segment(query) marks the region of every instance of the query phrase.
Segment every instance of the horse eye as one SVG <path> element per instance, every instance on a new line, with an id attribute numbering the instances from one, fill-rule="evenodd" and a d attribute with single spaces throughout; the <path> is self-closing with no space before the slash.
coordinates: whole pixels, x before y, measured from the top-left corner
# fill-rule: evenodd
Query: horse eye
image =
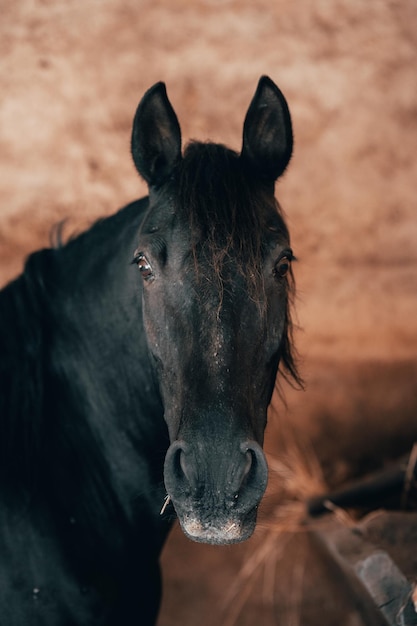
<path id="1" fill-rule="evenodd" d="M 154 278 L 154 274 L 153 273 L 152 268 L 144 254 L 138 254 L 135 261 L 139 269 L 141 275 L 144 280 L 148 281 Z"/>
<path id="2" fill-rule="evenodd" d="M 291 258 L 288 256 L 282 256 L 276 263 L 274 269 L 274 275 L 279 278 L 284 278 L 288 273 L 290 269 L 291 263 Z"/>

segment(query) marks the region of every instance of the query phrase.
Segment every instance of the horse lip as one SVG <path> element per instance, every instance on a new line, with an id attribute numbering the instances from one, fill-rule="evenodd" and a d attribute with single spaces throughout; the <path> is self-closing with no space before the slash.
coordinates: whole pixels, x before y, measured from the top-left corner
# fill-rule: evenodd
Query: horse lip
<path id="1" fill-rule="evenodd" d="M 238 543 L 247 539 L 252 535 L 255 524 L 251 523 L 242 524 L 242 522 L 234 519 L 228 519 L 220 524 L 216 524 L 215 522 L 203 523 L 197 518 L 193 516 L 187 515 L 183 519 L 179 518 L 181 527 L 185 535 L 190 539 L 196 542 L 217 545 L 224 545 Z"/>

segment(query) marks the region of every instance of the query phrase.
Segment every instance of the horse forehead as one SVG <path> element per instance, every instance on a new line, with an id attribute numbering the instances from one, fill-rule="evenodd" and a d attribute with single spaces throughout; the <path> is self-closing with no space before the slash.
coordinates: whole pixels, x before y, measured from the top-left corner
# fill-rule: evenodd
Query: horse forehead
<path id="1" fill-rule="evenodd" d="M 251 334 L 259 329 L 263 319 L 259 308 L 243 289 L 227 291 L 222 285 L 218 286 L 214 285 L 210 295 L 202 298 L 198 306 L 200 322 L 198 331 L 206 335 L 207 342 L 211 352 L 220 353 L 230 342 L 232 338 L 238 336 L 242 338 L 244 334 Z M 195 298 L 199 298 L 198 291 Z"/>

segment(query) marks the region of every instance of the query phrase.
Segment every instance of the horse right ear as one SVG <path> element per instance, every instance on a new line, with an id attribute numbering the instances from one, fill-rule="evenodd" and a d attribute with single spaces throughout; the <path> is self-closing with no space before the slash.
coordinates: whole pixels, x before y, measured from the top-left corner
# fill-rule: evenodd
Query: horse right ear
<path id="1" fill-rule="evenodd" d="M 133 124 L 131 143 L 132 156 L 137 170 L 150 186 L 159 186 L 170 175 L 175 165 L 181 158 L 181 132 L 177 117 L 171 104 L 168 99 L 165 84 L 160 81 L 147 91 L 138 105 Z"/>
<path id="2" fill-rule="evenodd" d="M 243 144 L 241 157 L 249 163 L 259 176 L 269 183 L 273 183 L 285 170 L 292 155 L 293 143 L 293 137 L 291 119 L 287 103 L 281 91 L 269 77 L 263 76 L 260 80 L 256 91 L 245 118 L 243 133 Z"/>

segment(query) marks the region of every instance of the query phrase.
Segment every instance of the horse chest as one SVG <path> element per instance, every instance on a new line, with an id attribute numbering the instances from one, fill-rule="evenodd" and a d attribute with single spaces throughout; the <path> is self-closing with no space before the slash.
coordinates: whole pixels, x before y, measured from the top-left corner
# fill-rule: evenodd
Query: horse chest
<path id="1" fill-rule="evenodd" d="M 62 531 L 43 513 L 9 507 L 2 510 L 0 514 L 1 533 L 0 538 L 0 626 L 95 626 L 138 625 L 138 616 L 142 611 L 144 626 L 154 624 L 160 594 L 159 571 L 156 554 L 145 554 L 143 561 L 139 561 L 139 554 L 134 550 L 132 555 L 120 554 L 112 572 L 111 564 L 114 554 L 102 554 L 101 563 L 94 562 L 94 548 L 89 555 L 84 553 L 85 563 L 70 559 L 69 551 L 78 552 L 77 541 L 82 542 L 75 519 L 68 520 L 68 534 L 64 538 Z"/>

